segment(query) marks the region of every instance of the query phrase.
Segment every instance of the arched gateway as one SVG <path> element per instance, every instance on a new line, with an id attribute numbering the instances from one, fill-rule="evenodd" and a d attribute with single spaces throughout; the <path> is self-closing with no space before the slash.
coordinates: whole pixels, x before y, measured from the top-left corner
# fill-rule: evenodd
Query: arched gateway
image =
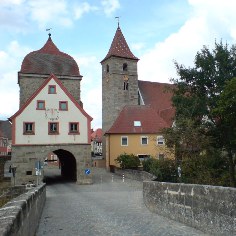
<path id="1" fill-rule="evenodd" d="M 61 162 L 62 166 L 62 175 L 75 180 L 80 184 L 90 184 L 92 180 L 91 176 L 85 174 L 85 169 L 89 168 L 91 164 L 91 151 L 90 142 L 91 124 L 92 118 L 87 114 L 83 108 L 80 96 L 80 82 L 82 78 L 77 64 L 73 58 L 67 54 L 60 51 L 53 42 L 50 34 L 47 42 L 40 50 L 29 53 L 23 60 L 20 72 L 18 74 L 18 81 L 20 88 L 20 108 L 10 119 L 12 123 L 12 164 L 16 167 L 15 184 L 26 184 L 30 182 L 42 181 L 43 177 L 43 170 L 41 176 L 35 169 L 39 163 L 43 163 L 49 152 L 53 152 L 57 155 Z"/>

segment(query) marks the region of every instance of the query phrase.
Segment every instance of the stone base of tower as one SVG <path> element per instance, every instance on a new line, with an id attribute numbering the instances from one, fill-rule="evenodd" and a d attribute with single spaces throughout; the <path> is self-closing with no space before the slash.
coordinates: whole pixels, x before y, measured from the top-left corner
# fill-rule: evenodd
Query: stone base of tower
<path id="1" fill-rule="evenodd" d="M 22 145 L 12 146 L 12 156 L 11 163 L 12 167 L 16 167 L 15 177 L 16 178 L 12 177 L 12 185 L 23 185 L 32 183 L 33 184 L 39 184 L 43 182 L 44 176 L 44 169 L 42 168 L 40 173 L 36 171 L 39 161 L 42 165 L 50 153 L 55 153 L 60 161 L 61 177 L 75 182 L 78 184 L 92 184 L 92 176 L 87 170 L 91 168 L 91 148 L 90 144 L 66 144 L 62 145 Z"/>

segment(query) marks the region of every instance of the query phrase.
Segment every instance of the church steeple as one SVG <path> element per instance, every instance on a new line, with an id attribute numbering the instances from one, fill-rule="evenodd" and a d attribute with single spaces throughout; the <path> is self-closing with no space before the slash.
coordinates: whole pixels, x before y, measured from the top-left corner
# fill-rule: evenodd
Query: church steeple
<path id="1" fill-rule="evenodd" d="M 138 58 L 134 56 L 129 47 L 118 24 L 118 26 L 116 32 L 109 50 L 106 56 L 101 62 L 101 63 L 105 60 L 113 56 L 129 59 L 139 60 Z"/>

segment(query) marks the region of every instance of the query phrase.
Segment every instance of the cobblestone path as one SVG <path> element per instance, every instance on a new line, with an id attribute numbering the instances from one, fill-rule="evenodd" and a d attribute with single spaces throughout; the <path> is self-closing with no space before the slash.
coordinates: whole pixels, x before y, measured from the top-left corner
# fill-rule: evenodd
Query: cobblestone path
<path id="1" fill-rule="evenodd" d="M 143 203 L 142 194 L 142 182 L 125 179 L 124 183 L 122 178 L 115 175 L 112 179 L 112 174 L 98 168 L 92 170 L 94 182 L 94 185 L 77 185 L 74 183 L 60 183 L 47 185 L 47 197 L 45 206 L 36 236 L 46 235 L 51 236 L 132 236 L 178 235 L 180 236 L 184 235 L 188 236 L 193 235 L 205 235 L 197 230 L 179 223 L 149 212 Z"/>

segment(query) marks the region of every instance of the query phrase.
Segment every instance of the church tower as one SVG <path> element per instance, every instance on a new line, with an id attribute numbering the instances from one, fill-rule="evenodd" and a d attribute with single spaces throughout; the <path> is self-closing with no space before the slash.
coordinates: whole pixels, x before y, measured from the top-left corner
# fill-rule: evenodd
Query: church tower
<path id="1" fill-rule="evenodd" d="M 102 67 L 102 127 L 104 134 L 112 126 L 118 115 L 125 105 L 138 105 L 138 82 L 137 63 L 139 59 L 133 55 L 126 41 L 118 24 L 118 27 L 109 50 L 105 58 L 101 61 Z M 103 150 L 105 150 L 105 146 L 103 143 Z"/>

